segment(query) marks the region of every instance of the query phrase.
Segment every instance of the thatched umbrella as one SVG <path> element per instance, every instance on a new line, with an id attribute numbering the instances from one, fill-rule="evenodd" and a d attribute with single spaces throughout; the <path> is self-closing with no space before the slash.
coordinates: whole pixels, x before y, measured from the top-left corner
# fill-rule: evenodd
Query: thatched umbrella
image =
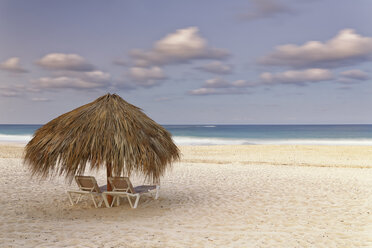
<path id="1" fill-rule="evenodd" d="M 140 172 L 153 182 L 157 182 L 171 163 L 179 158 L 179 150 L 172 140 L 170 133 L 143 113 L 141 109 L 125 101 L 119 96 L 115 94 L 106 94 L 92 102 L 75 109 L 56 118 L 44 125 L 36 131 L 31 141 L 26 145 L 25 150 L 24 162 L 30 167 L 33 175 L 38 175 L 45 178 L 51 175 L 62 175 L 71 180 L 76 175 L 84 173 L 86 166 L 90 164 L 90 169 L 99 169 L 106 166 L 108 177 L 113 175 L 118 176 L 123 175 L 130 176 L 132 172 Z M 112 189 L 107 181 L 108 190 Z"/>

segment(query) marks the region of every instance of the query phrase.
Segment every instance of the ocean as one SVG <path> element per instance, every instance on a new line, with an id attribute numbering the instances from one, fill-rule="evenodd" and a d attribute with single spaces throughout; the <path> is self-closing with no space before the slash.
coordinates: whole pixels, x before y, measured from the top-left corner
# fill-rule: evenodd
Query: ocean
<path id="1" fill-rule="evenodd" d="M 243 144 L 247 145 L 260 144 L 298 144 L 321 145 L 372 145 L 372 125 L 163 125 L 166 129 L 172 133 L 174 141 L 178 145 L 225 145 L 232 144 L 236 145 Z M 7 142 L 26 143 L 31 139 L 33 134 L 42 125 L 14 125 L 0 124 L 0 142 Z"/>

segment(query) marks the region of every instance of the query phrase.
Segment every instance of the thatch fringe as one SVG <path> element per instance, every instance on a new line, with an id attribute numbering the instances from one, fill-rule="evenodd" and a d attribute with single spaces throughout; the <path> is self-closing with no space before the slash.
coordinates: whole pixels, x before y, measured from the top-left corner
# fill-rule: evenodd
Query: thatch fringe
<path id="1" fill-rule="evenodd" d="M 30 168 L 33 175 L 38 175 L 44 178 L 54 175 L 62 175 L 72 180 L 73 176 L 84 172 L 88 163 L 91 169 L 99 169 L 111 164 L 113 175 L 118 176 L 122 175 L 129 176 L 134 172 L 140 172 L 153 182 L 157 182 L 172 162 L 179 159 L 179 150 L 172 140 L 170 133 L 143 113 L 139 108 L 125 101 L 119 96 L 115 94 L 107 94 L 92 102 L 62 115 L 49 122 L 36 131 L 33 138 L 26 146 L 25 150 L 24 161 Z"/>

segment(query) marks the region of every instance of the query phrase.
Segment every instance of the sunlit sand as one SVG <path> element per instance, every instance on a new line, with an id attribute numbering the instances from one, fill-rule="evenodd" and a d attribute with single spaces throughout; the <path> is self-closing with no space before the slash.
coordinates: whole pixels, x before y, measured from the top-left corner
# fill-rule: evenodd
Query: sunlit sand
<path id="1" fill-rule="evenodd" d="M 68 185 L 64 178 L 59 177 L 40 182 L 29 177 L 29 171 L 22 164 L 22 147 L 18 146 L 1 145 L 0 150 L 0 205 L 0 243 L 2 247 L 207 247 L 372 247 L 372 213 L 372 147 L 368 146 L 225 146 L 181 147 L 183 158 L 181 162 L 175 164 L 162 180 L 160 198 L 156 201 L 149 197 L 142 197 L 138 209 L 131 209 L 128 203 L 123 200 L 120 207 L 95 209 L 91 200 L 84 200 L 78 205 L 71 207 L 65 192 L 68 188 L 76 188 L 75 184 Z M 100 185 L 105 184 L 105 171 L 86 173 L 96 177 Z M 134 177 L 133 184 L 142 183 L 143 179 Z"/>

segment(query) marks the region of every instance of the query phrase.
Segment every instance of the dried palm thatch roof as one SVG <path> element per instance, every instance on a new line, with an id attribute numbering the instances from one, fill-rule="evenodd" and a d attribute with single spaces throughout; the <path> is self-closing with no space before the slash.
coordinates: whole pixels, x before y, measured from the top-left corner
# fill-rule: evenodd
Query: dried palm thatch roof
<path id="1" fill-rule="evenodd" d="M 125 175 L 129 176 L 133 172 L 140 172 L 153 182 L 157 182 L 171 163 L 179 158 L 179 150 L 172 140 L 170 133 L 143 113 L 139 108 L 125 101 L 119 96 L 115 94 L 106 94 L 92 102 L 75 109 L 56 118 L 46 124 L 36 131 L 33 138 L 26 146 L 25 151 L 24 162 L 29 165 L 33 175 L 39 175 L 45 178 L 51 175 L 62 175 L 72 180 L 73 176 L 84 173 L 85 168 L 89 163 L 91 169 L 99 169 L 103 167 L 111 167 L 113 176 Z"/>

